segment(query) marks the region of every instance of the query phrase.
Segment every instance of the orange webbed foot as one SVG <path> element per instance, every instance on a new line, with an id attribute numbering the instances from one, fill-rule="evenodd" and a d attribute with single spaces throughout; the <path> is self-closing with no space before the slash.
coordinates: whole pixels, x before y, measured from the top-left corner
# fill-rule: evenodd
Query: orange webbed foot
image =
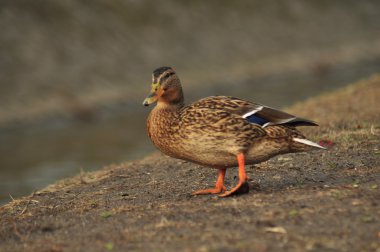
<path id="1" fill-rule="evenodd" d="M 249 187 L 248 182 L 247 183 L 248 178 L 245 171 L 245 160 L 244 155 L 245 154 L 241 153 L 237 155 L 237 158 L 239 166 L 239 182 L 235 187 L 228 191 L 226 191 L 222 194 L 218 196 L 223 197 L 225 197 L 238 194 L 246 193 L 249 191 Z"/>
<path id="2" fill-rule="evenodd" d="M 210 189 L 206 189 L 193 192 L 192 195 L 197 195 L 214 194 L 218 194 L 224 191 L 226 191 L 226 187 L 224 185 L 224 179 L 226 170 L 224 169 L 219 169 L 218 174 L 218 178 L 216 183 L 215 188 Z"/>
<path id="3" fill-rule="evenodd" d="M 224 186 L 220 188 L 215 188 L 199 190 L 192 193 L 192 195 L 199 195 L 214 194 L 218 194 L 222 192 L 227 190 L 225 186 Z"/>

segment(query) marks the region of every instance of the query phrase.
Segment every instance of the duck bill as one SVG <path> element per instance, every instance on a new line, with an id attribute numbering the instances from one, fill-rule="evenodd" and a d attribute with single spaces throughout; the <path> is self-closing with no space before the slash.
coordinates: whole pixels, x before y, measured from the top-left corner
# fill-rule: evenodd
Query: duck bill
<path id="1" fill-rule="evenodd" d="M 148 106 L 153 103 L 157 101 L 159 97 L 159 92 L 157 91 L 161 89 L 156 85 L 158 84 L 152 84 L 152 88 L 150 93 L 149 94 L 145 99 L 143 102 L 144 107 L 145 106 Z"/>
<path id="2" fill-rule="evenodd" d="M 157 101 L 158 100 L 158 96 L 157 96 L 156 92 L 153 92 L 151 93 L 147 96 L 143 102 L 144 107 L 145 106 L 148 106 L 153 103 Z"/>

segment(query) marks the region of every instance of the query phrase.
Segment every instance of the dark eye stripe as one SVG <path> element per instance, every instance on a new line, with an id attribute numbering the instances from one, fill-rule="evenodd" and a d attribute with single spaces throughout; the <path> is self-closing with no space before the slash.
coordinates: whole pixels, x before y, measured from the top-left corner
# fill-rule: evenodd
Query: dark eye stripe
<path id="1" fill-rule="evenodd" d="M 170 72 L 168 73 L 161 78 L 160 81 L 161 83 L 166 79 L 175 74 L 174 72 Z"/>

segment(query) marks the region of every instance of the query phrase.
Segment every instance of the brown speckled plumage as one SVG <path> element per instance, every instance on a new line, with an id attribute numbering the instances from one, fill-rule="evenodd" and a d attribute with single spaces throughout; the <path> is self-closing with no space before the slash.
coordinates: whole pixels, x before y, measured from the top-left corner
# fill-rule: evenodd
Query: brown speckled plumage
<path id="1" fill-rule="evenodd" d="M 317 125 L 312 122 L 262 105 L 232 97 L 222 96 L 213 96 L 205 98 L 186 106 L 184 104 L 182 89 L 179 79 L 172 68 L 164 67 L 156 70 L 153 75 L 152 92 L 144 102 L 144 106 L 157 101 L 157 105 L 151 112 L 147 121 L 148 134 L 155 146 L 167 155 L 215 168 L 222 169 L 233 167 L 238 165 L 237 155 L 243 154 L 247 164 L 259 163 L 279 154 L 306 151 L 318 147 L 295 141 L 294 139 L 306 139 L 295 127 L 301 125 Z M 253 115 L 258 116 L 261 120 L 265 120 L 266 124 L 253 123 L 248 119 Z"/>

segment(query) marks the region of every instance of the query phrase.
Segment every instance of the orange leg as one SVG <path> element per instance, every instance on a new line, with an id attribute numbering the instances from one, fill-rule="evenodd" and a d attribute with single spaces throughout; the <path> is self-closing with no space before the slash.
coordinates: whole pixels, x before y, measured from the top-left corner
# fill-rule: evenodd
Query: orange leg
<path id="1" fill-rule="evenodd" d="M 211 194 L 216 194 L 221 193 L 221 192 L 226 190 L 225 186 L 224 185 L 224 180 L 226 169 L 219 169 L 218 172 L 218 178 L 216 183 L 215 188 L 210 189 L 206 189 L 193 192 L 192 195 L 196 195 Z"/>
<path id="2" fill-rule="evenodd" d="M 224 193 L 220 195 L 220 197 L 224 197 L 233 195 L 237 193 L 240 193 L 247 192 L 249 189 L 247 181 L 248 178 L 245 171 L 245 160 L 244 155 L 245 154 L 241 153 L 237 155 L 237 158 L 239 166 L 239 183 L 233 188 L 229 191 L 225 191 Z"/>

